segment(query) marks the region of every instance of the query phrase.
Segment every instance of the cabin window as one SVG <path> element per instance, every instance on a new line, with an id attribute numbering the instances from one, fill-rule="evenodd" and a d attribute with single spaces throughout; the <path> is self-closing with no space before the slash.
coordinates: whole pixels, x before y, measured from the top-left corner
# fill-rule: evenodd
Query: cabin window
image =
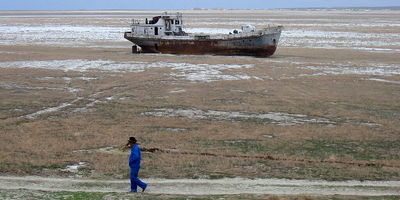
<path id="1" fill-rule="evenodd" d="M 173 20 L 169 21 L 170 20 L 166 21 L 166 29 L 167 31 L 171 30 L 171 25 L 172 21 Z"/>
<path id="2" fill-rule="evenodd" d="M 179 20 L 175 20 L 175 24 L 179 24 L 180 23 Z"/>

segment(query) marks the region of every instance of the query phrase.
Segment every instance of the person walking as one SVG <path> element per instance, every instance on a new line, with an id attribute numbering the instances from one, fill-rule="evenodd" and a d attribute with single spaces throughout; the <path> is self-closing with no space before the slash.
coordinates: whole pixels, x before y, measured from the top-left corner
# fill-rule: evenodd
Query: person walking
<path id="1" fill-rule="evenodd" d="M 143 193 L 147 187 L 147 184 L 141 181 L 138 177 L 139 170 L 141 166 L 141 150 L 139 146 L 135 137 L 130 137 L 128 141 L 128 144 L 131 149 L 131 153 L 129 159 L 130 172 L 131 192 L 137 192 L 137 188 L 138 186 L 141 188 Z"/>

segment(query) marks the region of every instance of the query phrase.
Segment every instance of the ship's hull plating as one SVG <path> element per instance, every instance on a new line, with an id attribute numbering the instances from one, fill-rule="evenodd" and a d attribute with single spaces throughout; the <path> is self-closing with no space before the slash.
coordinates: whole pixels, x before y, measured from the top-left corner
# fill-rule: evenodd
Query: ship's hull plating
<path id="1" fill-rule="evenodd" d="M 159 53 L 182 54 L 203 54 L 226 55 L 245 55 L 267 57 L 272 55 L 275 53 L 280 36 L 280 30 L 279 32 L 257 35 L 224 39 L 200 39 L 190 38 L 182 39 L 163 37 L 154 38 L 148 37 L 133 36 L 130 32 L 126 32 L 124 37 L 136 45 L 141 47 L 141 52 L 146 53 Z"/>

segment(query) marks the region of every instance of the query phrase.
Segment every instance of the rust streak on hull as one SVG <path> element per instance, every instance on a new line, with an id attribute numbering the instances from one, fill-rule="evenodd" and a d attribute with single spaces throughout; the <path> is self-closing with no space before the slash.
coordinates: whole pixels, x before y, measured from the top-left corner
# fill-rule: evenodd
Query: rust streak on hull
<path id="1" fill-rule="evenodd" d="M 276 45 L 261 46 L 257 46 L 250 44 L 246 41 L 250 41 L 256 39 L 255 37 L 243 38 L 239 40 L 184 40 L 154 39 L 149 39 L 145 42 L 140 38 L 130 37 L 125 33 L 125 38 L 136 44 L 141 47 L 141 53 L 158 53 L 181 54 L 191 54 L 200 55 L 204 54 L 221 55 L 240 55 L 251 56 L 268 57 L 274 54 L 277 48 Z M 239 45 L 232 45 L 236 43 Z"/>
<path id="2" fill-rule="evenodd" d="M 182 16 L 179 12 L 175 17 L 166 14 L 154 17 L 149 23 L 146 19 L 146 24 L 141 24 L 140 22 L 133 20 L 130 32 L 125 32 L 124 37 L 133 43 L 132 53 L 159 53 L 182 54 L 203 54 L 226 55 L 242 55 L 266 57 L 273 55 L 276 51 L 282 30 L 282 26 L 270 27 L 261 29 L 257 29 L 252 25 L 242 26 L 241 31 L 235 30 L 229 34 L 218 34 L 214 35 L 200 34 L 190 34 L 183 31 L 182 26 Z"/>

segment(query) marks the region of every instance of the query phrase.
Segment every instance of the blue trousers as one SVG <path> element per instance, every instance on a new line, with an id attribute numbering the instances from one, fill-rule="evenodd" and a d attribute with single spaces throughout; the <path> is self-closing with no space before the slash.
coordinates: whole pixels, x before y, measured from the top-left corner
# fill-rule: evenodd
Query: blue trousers
<path id="1" fill-rule="evenodd" d="M 138 175 L 140 167 L 135 167 L 130 169 L 130 176 L 131 188 L 131 192 L 137 192 L 137 186 L 138 186 L 143 189 L 147 187 L 147 184 L 141 181 L 138 177 Z"/>

